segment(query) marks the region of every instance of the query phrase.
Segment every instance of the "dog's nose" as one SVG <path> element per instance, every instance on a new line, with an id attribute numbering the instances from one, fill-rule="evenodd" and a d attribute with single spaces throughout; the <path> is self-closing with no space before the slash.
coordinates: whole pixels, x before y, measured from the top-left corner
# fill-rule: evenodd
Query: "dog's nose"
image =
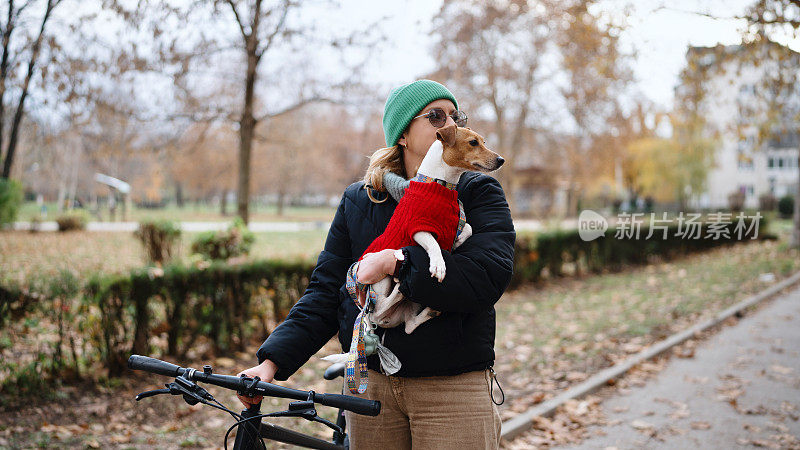
<path id="1" fill-rule="evenodd" d="M 504 163 L 505 161 L 503 157 L 498 156 L 496 159 L 496 168 L 500 168 Z"/>

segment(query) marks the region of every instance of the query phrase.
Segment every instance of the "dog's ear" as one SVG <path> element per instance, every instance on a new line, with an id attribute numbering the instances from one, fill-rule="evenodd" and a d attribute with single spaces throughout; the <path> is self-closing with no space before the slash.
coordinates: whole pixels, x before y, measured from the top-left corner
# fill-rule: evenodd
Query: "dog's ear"
<path id="1" fill-rule="evenodd" d="M 436 136 L 438 140 L 442 141 L 442 143 L 449 146 L 453 146 L 455 143 L 456 125 L 451 125 L 446 127 L 441 128 L 436 131 Z"/>

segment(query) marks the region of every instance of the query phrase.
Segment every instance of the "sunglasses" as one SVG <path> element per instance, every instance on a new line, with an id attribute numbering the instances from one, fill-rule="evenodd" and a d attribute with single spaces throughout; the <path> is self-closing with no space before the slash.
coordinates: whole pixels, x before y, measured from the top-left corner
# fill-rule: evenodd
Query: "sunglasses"
<path id="1" fill-rule="evenodd" d="M 448 116 L 442 108 L 433 108 L 427 112 L 412 119 L 412 120 L 423 117 L 428 118 L 432 126 L 436 128 L 441 128 L 445 126 Z M 468 117 L 465 113 L 459 110 L 455 110 L 450 116 L 454 121 L 457 126 L 462 127 L 466 125 Z"/>

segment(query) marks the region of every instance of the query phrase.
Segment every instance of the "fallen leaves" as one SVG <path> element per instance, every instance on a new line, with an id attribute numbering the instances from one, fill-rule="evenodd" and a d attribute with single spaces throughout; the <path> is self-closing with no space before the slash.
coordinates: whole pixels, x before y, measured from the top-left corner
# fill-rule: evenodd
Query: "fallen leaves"
<path id="1" fill-rule="evenodd" d="M 528 431 L 510 443 L 504 443 L 504 448 L 515 449 L 525 449 L 578 443 L 584 438 L 587 431 L 587 426 L 606 423 L 605 418 L 599 406 L 601 399 L 595 396 L 590 396 L 582 400 L 569 400 L 561 407 L 556 410 L 552 417 L 535 417 L 532 421 L 532 429 Z"/>
<path id="2" fill-rule="evenodd" d="M 640 431 L 645 430 L 652 430 L 654 427 L 654 425 L 648 422 L 641 420 L 636 419 L 638 420 L 633 420 L 630 424 L 633 428 Z"/>
<path id="3" fill-rule="evenodd" d="M 707 430 L 711 428 L 711 424 L 709 422 L 705 421 L 693 421 L 690 423 L 690 427 L 695 430 Z"/>
<path id="4" fill-rule="evenodd" d="M 777 364 L 774 364 L 769 367 L 772 371 L 782 375 L 786 375 L 792 372 L 794 368 L 782 366 Z"/>

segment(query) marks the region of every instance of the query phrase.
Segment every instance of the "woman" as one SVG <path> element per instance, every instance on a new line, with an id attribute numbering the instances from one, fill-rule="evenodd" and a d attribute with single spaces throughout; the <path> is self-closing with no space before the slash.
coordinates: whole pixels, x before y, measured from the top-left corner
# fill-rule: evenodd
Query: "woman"
<path id="1" fill-rule="evenodd" d="M 381 401 L 382 411 L 378 417 L 347 415 L 351 445 L 353 449 L 396 448 L 498 448 L 500 436 L 500 417 L 490 395 L 495 329 L 495 305 L 511 279 L 515 234 L 504 192 L 495 178 L 468 171 L 461 178 L 456 189 L 474 234 L 453 252 L 442 251 L 448 272 L 441 283 L 430 276 L 428 254 L 417 245 L 365 255 L 357 272 L 358 282 L 371 284 L 390 274 L 400 279 L 400 290 L 407 298 L 443 313 L 419 326 L 413 333 L 406 335 L 402 327 L 375 330 L 384 345 L 398 357 L 403 367 L 392 376 L 383 375 L 377 355 L 368 356 L 369 385 L 362 397 Z M 343 351 L 349 350 L 354 322 L 359 310 L 345 288 L 346 272 L 387 225 L 397 202 L 384 191 L 383 175 L 387 170 L 411 179 L 435 138 L 436 129 L 455 123 L 463 127 L 467 117 L 457 109 L 456 98 L 442 84 L 429 80 L 419 80 L 393 89 L 385 104 L 383 122 L 387 147 L 373 153 L 365 179 L 346 188 L 306 292 L 256 353 L 260 364 L 241 373 L 267 381 L 287 379 L 338 332 Z M 239 397 L 246 407 L 262 399 Z"/>

